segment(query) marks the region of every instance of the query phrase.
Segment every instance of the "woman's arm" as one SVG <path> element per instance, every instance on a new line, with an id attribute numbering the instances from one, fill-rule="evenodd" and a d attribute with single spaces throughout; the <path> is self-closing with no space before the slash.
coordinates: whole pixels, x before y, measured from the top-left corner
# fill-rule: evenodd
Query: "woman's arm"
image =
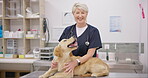
<path id="1" fill-rule="evenodd" d="M 88 50 L 87 54 L 82 57 L 79 59 L 81 63 L 84 63 L 85 62 L 93 56 L 95 52 L 96 48 L 92 48 Z M 78 64 L 77 60 L 73 60 L 75 61 L 72 61 L 66 64 L 66 67 L 65 65 L 63 69 L 66 68 L 66 70 L 64 71 L 69 73 L 73 71 L 74 69 Z"/>
<path id="2" fill-rule="evenodd" d="M 52 69 L 57 67 L 58 63 L 53 61 L 52 59 L 51 66 L 50 68 Z"/>
<path id="3" fill-rule="evenodd" d="M 94 55 L 96 48 L 92 48 L 88 50 L 87 54 L 82 57 L 79 59 L 81 63 L 83 63 L 89 59 Z"/>

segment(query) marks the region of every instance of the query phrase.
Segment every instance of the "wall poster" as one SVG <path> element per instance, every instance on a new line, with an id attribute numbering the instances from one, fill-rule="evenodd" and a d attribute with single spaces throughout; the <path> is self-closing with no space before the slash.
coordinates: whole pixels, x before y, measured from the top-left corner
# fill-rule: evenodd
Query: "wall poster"
<path id="1" fill-rule="evenodd" d="M 121 32 L 121 16 L 110 16 L 110 32 Z"/>

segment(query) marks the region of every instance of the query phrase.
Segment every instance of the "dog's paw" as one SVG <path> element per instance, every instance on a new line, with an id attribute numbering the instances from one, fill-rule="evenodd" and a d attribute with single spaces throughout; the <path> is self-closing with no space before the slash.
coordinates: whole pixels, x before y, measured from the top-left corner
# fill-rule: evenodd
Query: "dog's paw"
<path id="1" fill-rule="evenodd" d="M 38 77 L 40 78 L 48 78 L 46 76 L 42 75 L 40 76 Z"/>
<path id="2" fill-rule="evenodd" d="M 97 74 L 91 74 L 92 77 L 97 77 Z"/>

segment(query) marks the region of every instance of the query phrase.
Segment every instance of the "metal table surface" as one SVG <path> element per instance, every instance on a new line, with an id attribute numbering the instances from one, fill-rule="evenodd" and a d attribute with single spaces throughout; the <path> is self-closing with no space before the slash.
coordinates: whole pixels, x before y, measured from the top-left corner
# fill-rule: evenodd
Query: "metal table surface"
<path id="1" fill-rule="evenodd" d="M 141 74 L 131 73 L 117 73 L 109 72 L 111 73 L 107 76 L 101 77 L 82 77 L 76 76 L 73 78 L 148 78 L 148 74 L 144 74 L 140 73 Z M 37 78 L 44 73 L 46 72 L 44 71 L 37 71 L 33 72 L 19 78 Z"/>
<path id="2" fill-rule="evenodd" d="M 41 67 L 50 67 L 51 63 L 51 61 L 45 60 L 36 60 L 38 61 L 34 61 L 33 66 L 33 71 L 38 71 Z M 48 69 L 49 69 L 50 68 L 48 68 Z M 46 70 L 45 69 L 45 71 L 46 71 Z"/>
<path id="3" fill-rule="evenodd" d="M 129 73 L 142 73 L 143 66 L 140 62 L 135 64 L 121 64 L 114 61 L 103 61 L 105 62 L 109 65 L 111 73 L 112 72 L 119 72 L 122 73 L 120 72 Z M 43 60 L 36 60 L 38 61 L 34 61 L 33 66 L 33 70 L 36 71 L 36 70 L 39 71 L 47 71 L 45 70 L 39 70 L 40 68 L 45 67 L 50 67 L 51 61 Z"/>

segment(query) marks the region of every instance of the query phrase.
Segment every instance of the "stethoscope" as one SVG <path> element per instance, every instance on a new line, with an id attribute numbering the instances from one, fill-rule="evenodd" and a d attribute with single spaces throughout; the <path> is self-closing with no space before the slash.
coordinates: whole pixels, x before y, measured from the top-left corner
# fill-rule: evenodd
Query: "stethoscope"
<path id="1" fill-rule="evenodd" d="M 74 26 L 74 24 L 71 29 L 69 35 L 70 33 L 70 37 L 74 36 L 73 32 Z M 85 44 L 87 46 L 89 46 L 90 42 L 89 44 L 88 38 L 89 40 L 89 35 L 87 33 L 87 38 Z M 76 37 L 76 36 L 75 35 L 75 37 Z"/>

